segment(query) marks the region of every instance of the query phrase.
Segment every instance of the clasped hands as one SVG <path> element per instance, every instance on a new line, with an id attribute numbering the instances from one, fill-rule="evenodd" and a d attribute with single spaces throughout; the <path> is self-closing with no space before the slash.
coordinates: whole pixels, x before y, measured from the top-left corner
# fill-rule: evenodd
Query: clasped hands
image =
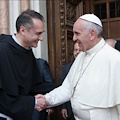
<path id="1" fill-rule="evenodd" d="M 46 100 L 44 95 L 38 94 L 34 97 L 37 99 L 37 104 L 35 108 L 37 111 L 40 111 L 46 108 L 49 104 Z"/>

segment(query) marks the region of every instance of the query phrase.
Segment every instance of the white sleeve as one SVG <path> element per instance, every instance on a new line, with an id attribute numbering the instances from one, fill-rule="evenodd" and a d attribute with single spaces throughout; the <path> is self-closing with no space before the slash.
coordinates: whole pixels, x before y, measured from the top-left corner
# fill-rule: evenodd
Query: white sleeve
<path id="1" fill-rule="evenodd" d="M 73 75 L 73 73 L 70 68 L 70 71 L 67 75 L 65 79 L 60 87 L 56 88 L 50 92 L 45 95 L 46 100 L 49 102 L 50 107 L 57 106 L 66 102 L 70 100 L 71 96 L 71 92 L 72 86 L 71 88 L 72 84 L 72 79 L 71 75 Z"/>
<path id="2" fill-rule="evenodd" d="M 48 101 L 50 106 L 49 107 L 53 106 L 57 106 L 70 100 L 70 90 L 66 88 L 64 87 L 66 86 L 61 86 L 53 90 L 45 95 L 46 100 Z"/>

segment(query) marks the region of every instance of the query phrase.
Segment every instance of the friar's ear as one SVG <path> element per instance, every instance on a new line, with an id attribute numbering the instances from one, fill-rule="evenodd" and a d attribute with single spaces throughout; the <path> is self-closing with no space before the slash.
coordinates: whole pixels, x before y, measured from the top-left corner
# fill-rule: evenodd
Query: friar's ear
<path id="1" fill-rule="evenodd" d="M 20 32 L 24 37 L 25 35 L 27 30 L 26 29 L 24 26 L 20 26 Z"/>

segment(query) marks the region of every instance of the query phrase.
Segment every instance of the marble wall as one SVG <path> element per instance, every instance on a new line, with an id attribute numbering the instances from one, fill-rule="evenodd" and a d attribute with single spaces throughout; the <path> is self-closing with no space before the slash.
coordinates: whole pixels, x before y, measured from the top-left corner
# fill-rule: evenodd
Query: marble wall
<path id="1" fill-rule="evenodd" d="M 8 3 L 9 4 L 7 0 L 0 0 L 0 33 L 4 33 L 8 34 L 9 32 L 9 15 L 8 10 L 9 12 L 8 5 L 9 7 Z"/>

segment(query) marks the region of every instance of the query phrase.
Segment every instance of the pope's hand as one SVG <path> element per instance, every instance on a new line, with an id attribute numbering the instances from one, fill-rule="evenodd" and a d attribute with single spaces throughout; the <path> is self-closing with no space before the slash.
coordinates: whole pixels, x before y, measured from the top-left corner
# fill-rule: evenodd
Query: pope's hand
<path id="1" fill-rule="evenodd" d="M 35 96 L 37 100 L 37 104 L 35 108 L 36 110 L 40 111 L 46 108 L 49 104 L 46 100 L 44 96 L 44 95 L 39 94 Z"/>

